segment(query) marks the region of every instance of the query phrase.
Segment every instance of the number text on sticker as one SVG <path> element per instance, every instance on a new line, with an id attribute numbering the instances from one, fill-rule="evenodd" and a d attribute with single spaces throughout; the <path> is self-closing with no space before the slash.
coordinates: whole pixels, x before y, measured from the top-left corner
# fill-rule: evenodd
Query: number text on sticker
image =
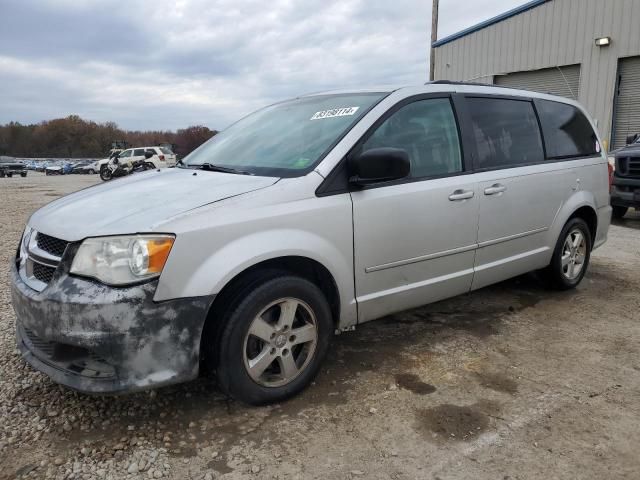
<path id="1" fill-rule="evenodd" d="M 309 120 L 315 120 L 329 118 L 345 116 L 350 116 L 355 114 L 360 107 L 346 107 L 344 108 L 339 108 L 321 111 L 315 113 Z"/>

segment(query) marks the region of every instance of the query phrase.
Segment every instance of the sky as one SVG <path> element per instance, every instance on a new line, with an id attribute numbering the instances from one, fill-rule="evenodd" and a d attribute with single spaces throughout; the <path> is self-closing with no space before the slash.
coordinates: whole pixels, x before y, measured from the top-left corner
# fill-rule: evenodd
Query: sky
<path id="1" fill-rule="evenodd" d="M 99 122 L 114 121 L 122 128 L 133 130 L 172 130 L 200 124 L 219 130 L 244 115 L 267 104 L 306 93 L 332 89 L 386 84 L 403 85 L 424 83 L 428 78 L 428 52 L 431 24 L 431 0 L 162 0 L 0 0 L 0 125 L 12 121 L 33 123 L 74 114 Z M 439 39 L 522 4 L 526 0 L 440 0 Z"/>

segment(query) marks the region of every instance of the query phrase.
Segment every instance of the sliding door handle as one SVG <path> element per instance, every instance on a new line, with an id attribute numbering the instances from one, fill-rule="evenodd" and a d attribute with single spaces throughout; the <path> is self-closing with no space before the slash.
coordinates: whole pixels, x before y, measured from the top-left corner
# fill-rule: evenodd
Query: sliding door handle
<path id="1" fill-rule="evenodd" d="M 506 191 L 507 187 L 503 185 L 498 183 L 493 185 L 492 186 L 485 189 L 484 192 L 485 195 L 494 195 L 502 193 Z"/>
<path id="2" fill-rule="evenodd" d="M 474 194 L 474 191 L 470 190 L 466 190 L 458 189 L 460 190 L 456 190 L 448 197 L 450 201 L 460 201 L 473 198 Z"/>

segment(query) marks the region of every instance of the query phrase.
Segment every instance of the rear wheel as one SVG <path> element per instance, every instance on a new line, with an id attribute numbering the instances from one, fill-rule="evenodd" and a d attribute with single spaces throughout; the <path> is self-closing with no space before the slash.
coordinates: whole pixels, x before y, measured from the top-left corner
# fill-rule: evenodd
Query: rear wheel
<path id="1" fill-rule="evenodd" d="M 146 165 L 147 169 L 154 169 L 156 168 L 154 163 L 150 162 L 146 162 Z"/>
<path id="2" fill-rule="evenodd" d="M 628 210 L 628 207 L 620 206 L 612 206 L 612 217 L 616 219 L 620 219 L 624 217 Z"/>
<path id="3" fill-rule="evenodd" d="M 322 291 L 308 280 L 285 273 L 258 278 L 237 291 L 222 317 L 223 329 L 217 346 L 217 355 L 207 355 L 208 359 L 217 358 L 215 368 L 220 388 L 229 395 L 241 401 L 255 405 L 281 401 L 299 392 L 309 384 L 317 373 L 327 351 L 333 327 L 329 305 Z"/>
<path id="4" fill-rule="evenodd" d="M 23 177 L 23 178 L 27 176 L 27 172 L 21 172 L 20 176 Z"/>
<path id="5" fill-rule="evenodd" d="M 552 287 L 561 290 L 566 290 L 574 288 L 581 282 L 588 268 L 592 246 L 592 240 L 590 229 L 584 220 L 580 218 L 574 218 L 569 220 L 563 229 L 558 239 L 550 265 L 545 269 L 545 275 L 547 279 Z"/>
<path id="6" fill-rule="evenodd" d="M 13 173 L 9 172 L 5 175 L 10 178 L 13 176 Z"/>

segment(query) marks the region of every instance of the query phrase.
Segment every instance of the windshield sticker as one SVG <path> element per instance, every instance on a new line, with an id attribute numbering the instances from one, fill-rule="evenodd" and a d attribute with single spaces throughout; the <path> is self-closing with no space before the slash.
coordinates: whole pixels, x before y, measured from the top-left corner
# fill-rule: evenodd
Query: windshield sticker
<path id="1" fill-rule="evenodd" d="M 345 116 L 352 116 L 358 111 L 359 107 L 351 107 L 339 108 L 321 111 L 315 113 L 309 120 L 315 120 L 329 118 Z"/>

